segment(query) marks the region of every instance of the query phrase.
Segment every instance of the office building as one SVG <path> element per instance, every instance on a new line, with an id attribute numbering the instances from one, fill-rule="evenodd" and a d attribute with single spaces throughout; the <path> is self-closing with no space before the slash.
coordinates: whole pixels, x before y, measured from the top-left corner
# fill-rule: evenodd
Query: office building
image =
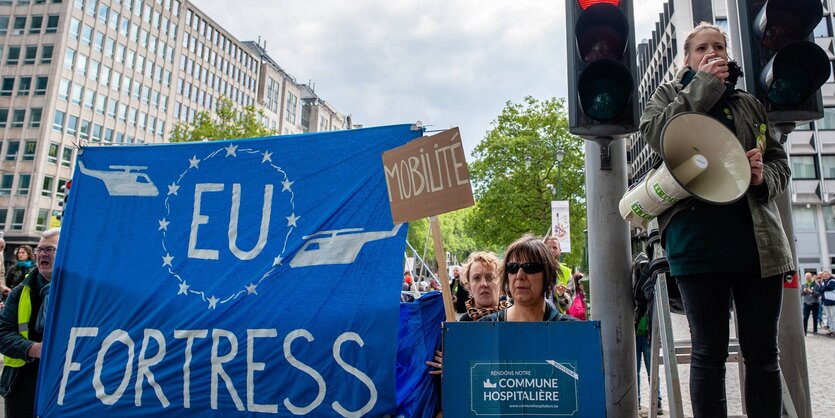
<path id="1" fill-rule="evenodd" d="M 220 98 L 227 97 L 240 107 L 251 105 L 264 111 L 263 124 L 281 134 L 350 129 L 352 120 L 315 94 L 311 86 L 299 83 L 270 58 L 259 42 L 241 42 L 187 0 L 0 0 L 0 227 L 10 248 L 23 243 L 36 243 L 39 233 L 50 226 L 61 209 L 65 185 L 70 178 L 80 146 L 165 143 L 176 121 L 191 121 L 201 111 L 212 111 Z"/>

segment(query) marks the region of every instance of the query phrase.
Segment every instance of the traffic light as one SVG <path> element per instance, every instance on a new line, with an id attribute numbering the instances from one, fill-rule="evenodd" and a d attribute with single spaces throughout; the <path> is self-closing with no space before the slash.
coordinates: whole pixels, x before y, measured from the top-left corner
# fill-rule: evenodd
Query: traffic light
<path id="1" fill-rule="evenodd" d="M 820 0 L 744 0 L 739 3 L 739 9 L 747 90 L 755 95 L 763 104 L 773 124 L 805 122 L 824 117 L 820 88 L 830 76 L 831 65 L 826 53 L 812 41 L 811 33 L 822 18 L 823 10 Z"/>
<path id="2" fill-rule="evenodd" d="M 71 180 L 59 187 L 59 192 L 63 194 L 62 200 L 58 200 L 58 204 L 60 212 L 56 216 L 56 220 L 60 222 L 62 220 L 64 213 L 66 209 L 66 204 L 68 200 L 69 192 L 72 182 Z"/>
<path id="3" fill-rule="evenodd" d="M 635 81 L 636 63 L 632 8 L 630 0 L 566 0 L 567 11 L 569 126 L 571 133 L 592 139 L 598 137 L 615 137 L 624 136 L 637 131 L 638 114 L 636 85 Z"/>

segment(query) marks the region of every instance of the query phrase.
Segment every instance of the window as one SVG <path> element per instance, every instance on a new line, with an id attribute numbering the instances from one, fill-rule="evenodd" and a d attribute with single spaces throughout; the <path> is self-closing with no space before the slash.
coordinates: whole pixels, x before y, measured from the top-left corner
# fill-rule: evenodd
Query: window
<path id="1" fill-rule="evenodd" d="M 58 93 L 58 98 L 62 100 L 68 100 L 71 83 L 69 80 L 65 79 L 62 78 L 59 84 Z"/>
<path id="2" fill-rule="evenodd" d="M 824 155 L 821 157 L 822 167 L 822 174 L 824 179 L 835 179 L 835 155 Z"/>
<path id="3" fill-rule="evenodd" d="M 63 130 L 66 114 L 65 112 L 56 110 L 54 117 L 53 124 L 53 130 L 58 132 L 62 132 Z"/>
<path id="4" fill-rule="evenodd" d="M 17 160 L 17 156 L 20 146 L 20 142 L 18 141 L 9 141 L 9 145 L 7 150 L 6 159 L 8 161 L 15 161 Z"/>
<path id="5" fill-rule="evenodd" d="M 92 41 L 92 37 L 93 29 L 90 25 L 84 24 L 82 28 L 81 37 L 81 42 L 86 45 L 90 45 Z"/>
<path id="6" fill-rule="evenodd" d="M 90 125 L 91 124 L 89 120 L 84 120 L 82 119 L 80 124 L 79 135 L 80 139 L 84 140 L 88 139 L 89 135 Z"/>
<path id="7" fill-rule="evenodd" d="M 59 178 L 57 183 L 56 196 L 56 197 L 64 199 L 63 198 L 65 195 L 65 186 L 68 180 L 61 179 Z"/>
<path id="8" fill-rule="evenodd" d="M 25 141 L 23 153 L 23 158 L 22 156 L 23 161 L 30 161 L 34 160 L 37 145 L 37 141 L 33 140 Z M 28 183 L 27 188 L 28 190 Z"/>
<path id="9" fill-rule="evenodd" d="M 71 17 L 70 30 L 69 34 L 71 39 L 78 39 L 80 34 L 80 30 L 81 24 L 80 20 Z"/>
<path id="10" fill-rule="evenodd" d="M 76 51 L 70 48 L 67 48 L 65 52 L 64 64 L 64 68 L 69 69 L 71 70 L 73 67 Z"/>
<path id="11" fill-rule="evenodd" d="M 105 143 L 111 143 L 113 139 L 113 136 L 114 130 L 110 128 L 105 128 L 104 137 L 103 139 Z"/>
<path id="12" fill-rule="evenodd" d="M 29 94 L 31 87 L 32 78 L 30 77 L 21 77 L 18 84 L 18 96 L 24 96 Z"/>
<path id="13" fill-rule="evenodd" d="M 46 76 L 40 76 L 36 78 L 35 95 L 36 96 L 40 96 L 45 95 L 48 83 L 48 77 Z"/>
<path id="14" fill-rule="evenodd" d="M 54 177 L 49 176 L 45 176 L 42 183 L 42 196 L 51 197 L 52 195 L 52 189 L 54 182 Z"/>
<path id="15" fill-rule="evenodd" d="M 29 195 L 29 188 L 31 180 L 31 174 L 20 174 L 18 178 L 18 185 L 16 195 Z"/>
<path id="16" fill-rule="evenodd" d="M 91 89 L 87 89 L 84 94 L 84 108 L 92 110 L 94 105 L 96 93 Z"/>
<path id="17" fill-rule="evenodd" d="M 100 66 L 100 62 L 92 59 L 91 58 L 90 62 L 88 74 L 88 77 L 90 80 L 97 81 Z"/>
<path id="18" fill-rule="evenodd" d="M 50 64 L 52 61 L 53 53 L 53 49 L 54 49 L 53 45 L 44 45 L 42 46 L 41 55 L 41 64 Z"/>
<path id="19" fill-rule="evenodd" d="M 94 41 L 94 46 L 95 50 L 100 52 L 103 50 L 104 46 L 104 35 L 101 31 L 97 31 L 95 32 Z"/>
<path id="20" fill-rule="evenodd" d="M 2 81 L 2 86 L 0 89 L 0 96 L 11 96 L 14 88 L 15 77 L 4 77 Z"/>
<path id="21" fill-rule="evenodd" d="M 84 90 L 82 85 L 78 84 L 74 84 L 72 89 L 72 93 L 71 100 L 73 104 L 78 105 L 80 106 L 82 101 L 83 91 Z"/>
<path id="22" fill-rule="evenodd" d="M 27 20 L 26 16 L 16 16 L 14 20 L 13 32 L 11 33 L 14 35 L 20 35 L 24 34 L 26 25 L 26 20 Z"/>
<path id="23" fill-rule="evenodd" d="M 817 176 L 814 156 L 792 156 L 791 159 L 792 178 L 796 179 L 816 179 Z"/>
<path id="24" fill-rule="evenodd" d="M 59 145 L 56 143 L 50 143 L 50 145 L 48 149 L 47 162 L 53 164 L 57 164 Z"/>
<path id="25" fill-rule="evenodd" d="M 94 124 L 92 130 L 91 141 L 96 142 L 100 142 L 103 128 L 103 126 L 99 124 Z"/>
<path id="26" fill-rule="evenodd" d="M 76 136 L 77 135 L 78 123 L 78 116 L 73 115 L 69 115 L 67 120 L 66 133 L 67 134 L 72 136 Z"/>
<path id="27" fill-rule="evenodd" d="M 34 15 L 31 20 L 29 33 L 32 34 L 37 34 L 41 32 L 41 30 L 43 23 L 43 16 L 41 15 Z"/>
<path id="28" fill-rule="evenodd" d="M 2 208 L 4 209 L 0 209 L 0 230 L 2 230 L 6 228 L 6 221 L 8 213 L 8 209 Z"/>
<path id="29" fill-rule="evenodd" d="M 6 65 L 17 65 L 19 62 L 21 47 L 19 46 L 9 46 L 8 49 Z"/>
<path id="30" fill-rule="evenodd" d="M 107 106 L 107 116 L 112 118 L 116 116 L 116 110 L 118 102 L 112 98 L 108 101 Z"/>
<path id="31" fill-rule="evenodd" d="M 104 115 L 105 113 L 106 104 L 107 98 L 104 94 L 99 94 L 96 99 L 95 110 L 97 114 Z"/>
<path id="32" fill-rule="evenodd" d="M 25 217 L 25 209 L 16 209 L 18 208 L 14 209 L 13 208 L 12 221 L 10 228 L 12 230 L 22 230 Z"/>
<path id="33" fill-rule="evenodd" d="M 40 128 L 41 124 L 43 109 L 41 108 L 32 108 L 30 111 L 30 121 L 29 128 Z"/>
<path id="34" fill-rule="evenodd" d="M 72 148 L 66 147 L 64 147 L 62 153 L 62 158 L 61 165 L 65 167 L 70 167 L 71 165 L 72 158 L 73 154 L 73 152 Z"/>
<path id="35" fill-rule="evenodd" d="M 26 65 L 30 65 L 35 64 L 35 63 L 37 59 L 37 46 L 27 46 L 25 51 L 24 64 Z"/>
<path id="36" fill-rule="evenodd" d="M 0 35 L 6 35 L 8 30 L 9 22 L 9 16 L 0 16 Z"/>
<path id="37" fill-rule="evenodd" d="M 49 218 L 49 209 L 39 209 L 35 229 L 37 232 L 41 232 L 45 230 L 47 225 L 47 222 Z"/>
<path id="38" fill-rule="evenodd" d="M 285 117 L 288 122 L 295 124 L 296 120 L 297 104 L 297 98 L 293 93 L 288 93 L 286 114 Z"/>
<path id="39" fill-rule="evenodd" d="M 13 113 L 12 128 L 23 128 L 24 126 L 26 113 L 26 109 L 15 109 Z"/>
<path id="40" fill-rule="evenodd" d="M 88 57 L 86 55 L 82 54 L 78 54 L 78 58 L 76 64 L 76 72 L 81 75 L 86 75 L 88 61 Z"/>
<path id="41" fill-rule="evenodd" d="M 107 87 L 109 83 L 111 71 L 110 67 L 106 66 L 107 65 L 102 65 L 101 70 L 101 75 L 99 79 L 100 86 L 101 85 Z"/>
<path id="42" fill-rule="evenodd" d="M 46 28 L 45 33 L 56 33 L 57 31 L 59 20 L 60 15 L 49 15 L 47 20 L 47 24 Z"/>
<path id="43" fill-rule="evenodd" d="M 0 128 L 5 128 L 7 125 L 9 110 L 8 108 L 0 108 Z"/>
<path id="44" fill-rule="evenodd" d="M 0 180 L 0 195 L 10 195 L 14 179 L 14 174 L 4 174 Z"/>

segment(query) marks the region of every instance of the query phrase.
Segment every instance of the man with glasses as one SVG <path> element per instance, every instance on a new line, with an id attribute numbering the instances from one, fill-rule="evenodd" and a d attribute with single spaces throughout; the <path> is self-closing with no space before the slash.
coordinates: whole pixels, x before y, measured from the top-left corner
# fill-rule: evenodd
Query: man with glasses
<path id="1" fill-rule="evenodd" d="M 45 310 L 41 308 L 48 294 L 55 257 L 59 239 L 60 229 L 54 228 L 44 232 L 35 250 L 37 269 L 28 274 L 21 284 L 12 290 L 6 302 L 5 308 L 0 313 L 0 352 L 4 357 L 4 365 L 0 383 L 0 396 L 5 396 L 5 418 L 30 417 L 34 416 L 34 402 L 39 363 Z"/>

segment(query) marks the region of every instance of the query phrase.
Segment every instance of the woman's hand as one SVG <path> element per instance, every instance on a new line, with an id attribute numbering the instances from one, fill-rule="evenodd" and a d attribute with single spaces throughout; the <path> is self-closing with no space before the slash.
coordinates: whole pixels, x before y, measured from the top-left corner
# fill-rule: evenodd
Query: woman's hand
<path id="1" fill-rule="evenodd" d="M 762 156 L 759 150 L 755 148 L 750 150 L 746 152 L 746 156 L 749 160 L 751 167 L 751 178 L 750 185 L 755 186 L 761 185 L 764 181 L 763 167 L 764 167 Z"/>
<path id="2" fill-rule="evenodd" d="M 703 56 L 701 62 L 700 60 L 698 71 L 706 72 L 714 76 L 724 82 L 729 75 L 728 66 L 728 62 L 715 53 L 710 53 Z"/>
<path id="3" fill-rule="evenodd" d="M 427 366 L 434 368 L 434 370 L 430 370 L 428 374 L 435 375 L 441 375 L 443 370 L 442 371 L 443 356 L 442 351 L 436 350 L 435 353 L 434 362 L 430 361 L 425 362 Z"/>

